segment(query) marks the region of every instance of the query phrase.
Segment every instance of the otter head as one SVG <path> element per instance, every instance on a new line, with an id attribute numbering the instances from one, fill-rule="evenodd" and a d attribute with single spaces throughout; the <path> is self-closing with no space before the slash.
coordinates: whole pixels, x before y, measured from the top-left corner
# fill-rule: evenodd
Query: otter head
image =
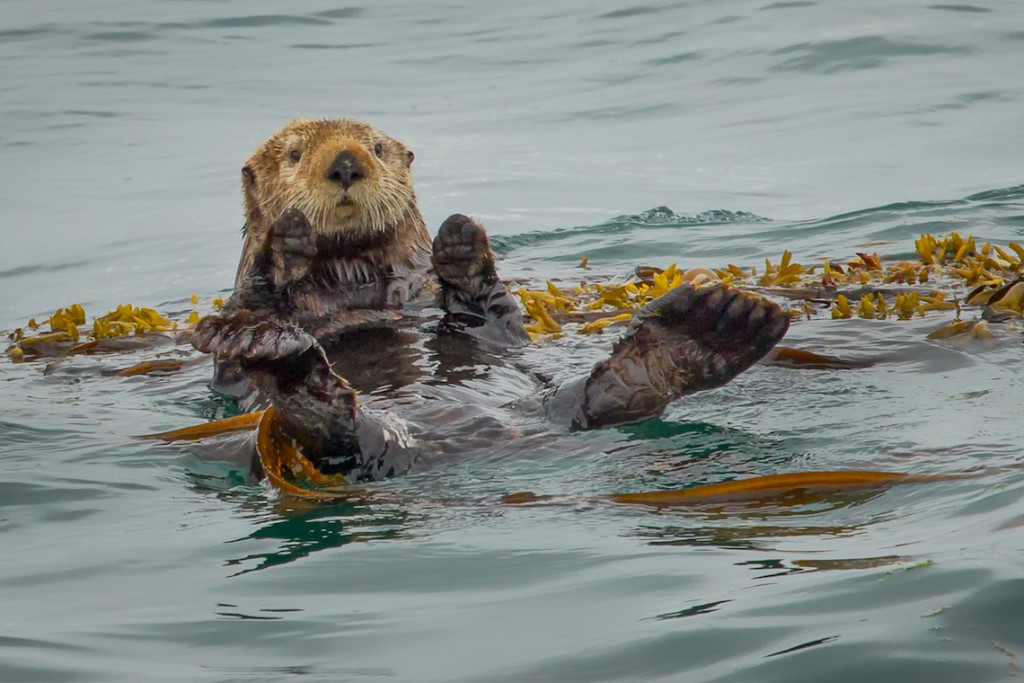
<path id="1" fill-rule="evenodd" d="M 401 222 L 415 202 L 409 169 L 414 156 L 402 143 L 361 122 L 346 119 L 330 120 L 297 119 L 290 122 L 257 149 L 241 169 L 248 231 L 264 230 L 287 208 L 298 208 L 307 216 L 315 232 L 322 235 L 354 239 L 372 238 Z"/>

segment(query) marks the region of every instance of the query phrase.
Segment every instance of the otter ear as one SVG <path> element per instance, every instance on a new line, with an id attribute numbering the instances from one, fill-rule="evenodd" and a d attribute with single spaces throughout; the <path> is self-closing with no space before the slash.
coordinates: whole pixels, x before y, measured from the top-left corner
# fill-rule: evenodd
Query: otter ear
<path id="1" fill-rule="evenodd" d="M 258 224 L 261 217 L 259 209 L 259 204 L 257 194 L 257 185 L 255 173 L 249 165 L 241 167 L 241 176 L 245 207 L 246 225 L 245 231 L 248 232 L 248 226 Z"/>
<path id="2" fill-rule="evenodd" d="M 406 151 L 407 162 L 407 166 L 411 166 L 412 163 L 415 158 L 415 154 L 410 150 Z"/>

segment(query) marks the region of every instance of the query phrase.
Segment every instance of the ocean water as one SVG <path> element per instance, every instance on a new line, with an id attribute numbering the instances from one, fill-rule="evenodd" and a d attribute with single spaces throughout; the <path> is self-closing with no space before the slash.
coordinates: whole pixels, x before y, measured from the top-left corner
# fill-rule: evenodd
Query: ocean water
<path id="1" fill-rule="evenodd" d="M 677 403 L 660 419 L 629 428 L 496 445 L 494 451 L 380 485 L 390 502 L 340 505 L 298 503 L 244 483 L 236 466 L 130 437 L 227 415 L 232 408 L 209 392 L 206 364 L 169 376 L 118 378 L 103 373 L 138 359 L 81 357 L 56 364 L 0 362 L 0 681 L 897 681 L 970 682 L 1016 680 L 1024 651 L 1023 349 L 1019 323 L 999 326 L 993 348 L 965 348 L 924 338 L 941 320 L 817 320 L 793 325 L 786 344 L 842 356 L 885 359 L 860 371 L 814 371 L 757 365 L 728 386 Z M 1024 6 L 1017 2 L 664 2 L 370 3 L 157 0 L 1 1 L 0 9 L 0 330 L 77 301 L 92 315 L 129 301 L 176 314 L 230 290 L 240 243 L 239 166 L 252 149 L 292 116 L 348 116 L 366 119 L 416 150 L 415 185 L 428 225 L 458 211 L 485 221 L 509 277 L 567 277 L 584 255 L 595 272 L 623 273 L 636 264 L 754 265 L 789 248 L 798 260 L 845 259 L 871 242 L 886 259 L 911 255 L 915 236 L 952 230 L 1000 243 L 1024 240 Z M 982 476 L 783 504 L 653 511 L 593 503 L 592 494 L 671 488 L 781 472 L 853 468 Z M 535 351 L 538 364 L 584 366 L 594 357 L 555 342 Z M 568 504 L 509 506 L 499 500 L 515 490 L 565 495 Z"/>

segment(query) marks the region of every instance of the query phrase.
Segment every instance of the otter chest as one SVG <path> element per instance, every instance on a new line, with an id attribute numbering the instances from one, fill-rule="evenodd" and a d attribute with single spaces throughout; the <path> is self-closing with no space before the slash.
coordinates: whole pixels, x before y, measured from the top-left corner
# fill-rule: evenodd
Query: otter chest
<path id="1" fill-rule="evenodd" d="M 296 293 L 295 303 L 308 310 L 336 310 L 400 308 L 420 293 L 426 283 L 426 272 L 419 272 L 405 264 L 377 264 L 360 259 L 333 258 L 319 263 Z"/>

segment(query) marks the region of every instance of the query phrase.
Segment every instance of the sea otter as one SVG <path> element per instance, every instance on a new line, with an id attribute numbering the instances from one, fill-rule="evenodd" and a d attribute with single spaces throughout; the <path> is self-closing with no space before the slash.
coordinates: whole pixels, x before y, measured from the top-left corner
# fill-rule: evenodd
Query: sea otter
<path id="1" fill-rule="evenodd" d="M 659 415 L 671 401 L 693 392 L 723 385 L 765 355 L 787 333 L 789 316 L 775 303 L 721 283 L 698 288 L 683 284 L 643 307 L 607 357 L 579 379 L 553 387 L 516 368 L 515 350 L 529 342 L 518 305 L 497 275 L 485 228 L 460 213 L 447 218 L 432 241 L 417 207 L 409 170 L 414 156 L 402 143 L 357 120 L 293 120 L 258 148 L 241 169 L 245 206 L 245 241 L 233 293 L 221 314 L 203 318 L 192 337 L 195 348 L 216 355 L 215 388 L 238 396 L 250 405 L 274 405 L 286 432 L 323 473 L 340 473 L 355 481 L 385 478 L 405 472 L 434 453 L 459 449 L 460 438 L 495 438 L 505 424 L 501 411 L 532 412 L 560 428 L 592 429 L 634 422 Z M 518 390 L 497 403 L 487 391 L 473 390 L 466 378 L 479 372 L 481 355 L 514 378 L 504 383 Z M 419 394 L 402 394 L 401 387 L 418 382 Z"/>

